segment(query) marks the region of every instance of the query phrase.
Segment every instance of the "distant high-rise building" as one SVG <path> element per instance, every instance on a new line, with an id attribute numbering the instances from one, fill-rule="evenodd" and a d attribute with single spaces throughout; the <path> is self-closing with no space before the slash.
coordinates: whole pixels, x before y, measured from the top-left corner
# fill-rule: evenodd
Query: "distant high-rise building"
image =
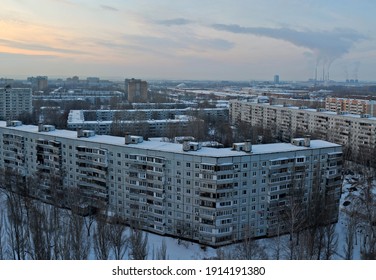
<path id="1" fill-rule="evenodd" d="M 279 77 L 279 75 L 274 75 L 274 83 L 277 84 L 280 82 Z"/>
<path id="2" fill-rule="evenodd" d="M 146 102 L 148 99 L 148 94 L 147 96 L 148 90 L 148 85 L 146 81 L 143 81 L 139 79 L 135 79 L 134 78 L 130 79 L 125 79 L 125 93 L 128 97 L 128 101 L 131 102 Z"/>
<path id="3" fill-rule="evenodd" d="M 90 88 L 91 87 L 99 86 L 100 80 L 98 77 L 87 77 L 87 84 Z"/>
<path id="4" fill-rule="evenodd" d="M 45 91 L 48 87 L 48 77 L 46 76 L 39 76 L 35 77 L 30 77 L 27 79 L 31 84 L 33 90 L 38 91 Z"/>
<path id="5" fill-rule="evenodd" d="M 0 119 L 9 120 L 18 117 L 22 113 L 32 113 L 32 92 L 31 88 L 12 88 L 9 84 L 0 90 Z"/>

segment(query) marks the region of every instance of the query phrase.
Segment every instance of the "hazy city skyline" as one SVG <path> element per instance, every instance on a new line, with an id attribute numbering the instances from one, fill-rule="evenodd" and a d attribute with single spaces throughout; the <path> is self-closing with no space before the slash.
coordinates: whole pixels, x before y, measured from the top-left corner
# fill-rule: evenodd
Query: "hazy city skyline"
<path id="1" fill-rule="evenodd" d="M 38 75 L 61 76 L 137 77 L 144 79 L 179 79 L 248 80 L 252 79 L 271 80 L 277 73 L 281 80 L 305 80 L 316 77 L 343 81 L 347 79 L 376 80 L 374 73 L 376 62 L 374 19 L 373 13 L 376 9 L 376 2 L 369 0 L 314 1 L 280 0 L 254 1 L 243 0 L 231 1 L 227 0 L 213 1 L 206 0 L 176 1 L 161 0 L 157 1 L 143 0 L 131 1 L 110 0 L 106 1 L 88 0 L 3 0 L 0 15 L 0 77 L 14 77 Z"/>

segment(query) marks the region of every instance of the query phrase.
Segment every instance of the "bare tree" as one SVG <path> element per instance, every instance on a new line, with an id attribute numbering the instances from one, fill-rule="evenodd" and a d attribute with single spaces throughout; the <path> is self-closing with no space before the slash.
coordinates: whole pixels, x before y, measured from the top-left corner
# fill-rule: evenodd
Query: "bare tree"
<path id="1" fill-rule="evenodd" d="M 48 260 L 52 258 L 51 252 L 52 242 L 49 229 L 49 222 L 47 216 L 48 206 L 38 201 L 35 200 L 28 204 L 29 211 L 28 220 L 28 227 L 30 235 L 30 246 L 29 253 L 32 259 L 37 260 Z"/>
<path id="2" fill-rule="evenodd" d="M 236 251 L 237 251 L 236 255 L 236 259 L 244 260 L 261 259 L 268 259 L 267 255 L 264 250 L 260 245 L 258 241 L 251 237 L 246 237 L 243 242 L 238 244 L 236 247 Z"/>
<path id="3" fill-rule="evenodd" d="M 69 222 L 69 235 L 71 247 L 72 255 L 72 259 L 77 260 L 86 260 L 88 256 L 90 245 L 90 241 L 87 236 L 85 230 L 84 221 L 84 217 L 78 214 L 73 211 L 71 211 Z"/>
<path id="4" fill-rule="evenodd" d="M 356 219 L 355 215 L 352 215 L 350 214 L 347 219 L 347 228 L 345 238 L 344 251 L 346 260 L 350 260 L 353 259 L 354 248 L 354 244 L 356 228 Z"/>
<path id="5" fill-rule="evenodd" d="M 137 228 L 131 228 L 130 230 L 129 245 L 129 258 L 133 260 L 143 260 L 147 259 L 148 251 L 148 235 L 141 230 Z"/>
<path id="6" fill-rule="evenodd" d="M 54 254 L 56 254 L 56 259 L 67 260 L 75 259 L 73 257 L 73 250 L 71 249 L 72 243 L 71 245 L 70 226 L 70 219 L 71 219 L 70 215 L 69 210 L 63 210 L 65 211 L 61 212 L 60 219 L 59 218 L 61 226 L 59 233 L 60 233 L 59 237 L 55 238 L 54 237 L 55 243 L 55 247 Z"/>
<path id="7" fill-rule="evenodd" d="M 97 215 L 95 221 L 96 221 L 94 230 L 93 239 L 94 251 L 96 255 L 97 259 L 103 260 L 107 260 L 109 257 L 111 246 L 111 239 L 108 238 L 111 236 L 111 226 L 107 221 L 106 217 L 102 216 L 104 215 L 99 215 L 101 214 Z"/>
<path id="8" fill-rule="evenodd" d="M 5 246 L 6 242 L 5 237 L 6 237 L 5 233 L 5 229 L 7 226 L 4 212 L 2 208 L 0 208 L 0 260 L 4 260 L 5 258 Z M 0 194 L 1 196 L 1 192 Z"/>
<path id="9" fill-rule="evenodd" d="M 9 226 L 7 230 L 8 240 L 10 244 L 12 258 L 15 260 L 25 260 L 28 243 L 27 232 L 24 217 L 24 209 L 23 205 L 22 196 L 18 194 L 8 190 L 7 197 L 7 202 L 8 216 Z"/>
<path id="10" fill-rule="evenodd" d="M 282 210 L 283 222 L 287 231 L 289 235 L 288 249 L 288 257 L 290 260 L 297 259 L 297 248 L 296 248 L 299 244 L 299 239 L 301 231 L 305 228 L 306 224 L 306 209 L 303 202 L 304 194 L 304 184 L 299 180 L 293 179 L 288 193 L 285 206 Z"/>
<path id="11" fill-rule="evenodd" d="M 123 259 L 125 254 L 128 247 L 128 240 L 125 233 L 126 227 L 121 218 L 119 217 L 114 217 L 110 222 L 110 230 L 109 235 L 108 237 L 110 241 L 110 245 L 113 253 L 113 257 L 117 260 L 119 260 Z"/>
<path id="12" fill-rule="evenodd" d="M 165 240 L 162 240 L 162 242 L 161 247 L 157 248 L 155 259 L 158 260 L 168 260 L 169 258 L 168 254 L 167 253 L 167 246 Z"/>
<path id="13" fill-rule="evenodd" d="M 330 260 L 337 250 L 338 242 L 338 235 L 335 230 L 336 226 L 336 224 L 328 224 L 330 225 L 325 225 L 323 229 L 324 231 L 324 257 L 326 260 Z"/>

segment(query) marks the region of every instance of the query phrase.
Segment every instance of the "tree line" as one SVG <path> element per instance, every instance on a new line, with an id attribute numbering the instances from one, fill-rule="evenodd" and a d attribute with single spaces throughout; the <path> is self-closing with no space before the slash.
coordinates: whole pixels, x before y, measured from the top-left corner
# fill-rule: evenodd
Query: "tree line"
<path id="1" fill-rule="evenodd" d="M 111 216 L 105 208 L 85 215 L 76 207 L 62 207 L 57 201 L 62 198 L 56 195 L 55 199 L 50 199 L 47 203 L 34 197 L 31 189 L 42 186 L 37 184 L 35 180 L 2 170 L 0 181 L 1 186 L 0 191 L 0 259 L 21 260 L 79 260 L 96 259 L 100 260 L 115 259 L 127 259 L 140 260 L 147 259 L 149 255 L 148 234 L 140 230 L 136 223 L 127 226 L 119 216 Z M 167 258 L 167 249 L 164 243 L 153 252 L 153 258 Z"/>

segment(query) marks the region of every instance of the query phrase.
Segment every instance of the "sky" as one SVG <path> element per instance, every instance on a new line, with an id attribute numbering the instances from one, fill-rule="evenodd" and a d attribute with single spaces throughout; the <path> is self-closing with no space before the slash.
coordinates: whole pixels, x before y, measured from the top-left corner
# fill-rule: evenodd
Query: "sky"
<path id="1" fill-rule="evenodd" d="M 52 77 L 70 77 L 76 75 L 82 78 L 90 76 L 105 78 L 179 79 L 206 80 L 272 80 L 277 73 L 282 81 L 304 81 L 311 78 L 336 80 L 357 79 L 364 81 L 376 81 L 376 16 L 376 1 L 371 0 L 187 0 L 2 0 L 0 12 L 0 77 L 12 78 L 45 75 Z"/>

